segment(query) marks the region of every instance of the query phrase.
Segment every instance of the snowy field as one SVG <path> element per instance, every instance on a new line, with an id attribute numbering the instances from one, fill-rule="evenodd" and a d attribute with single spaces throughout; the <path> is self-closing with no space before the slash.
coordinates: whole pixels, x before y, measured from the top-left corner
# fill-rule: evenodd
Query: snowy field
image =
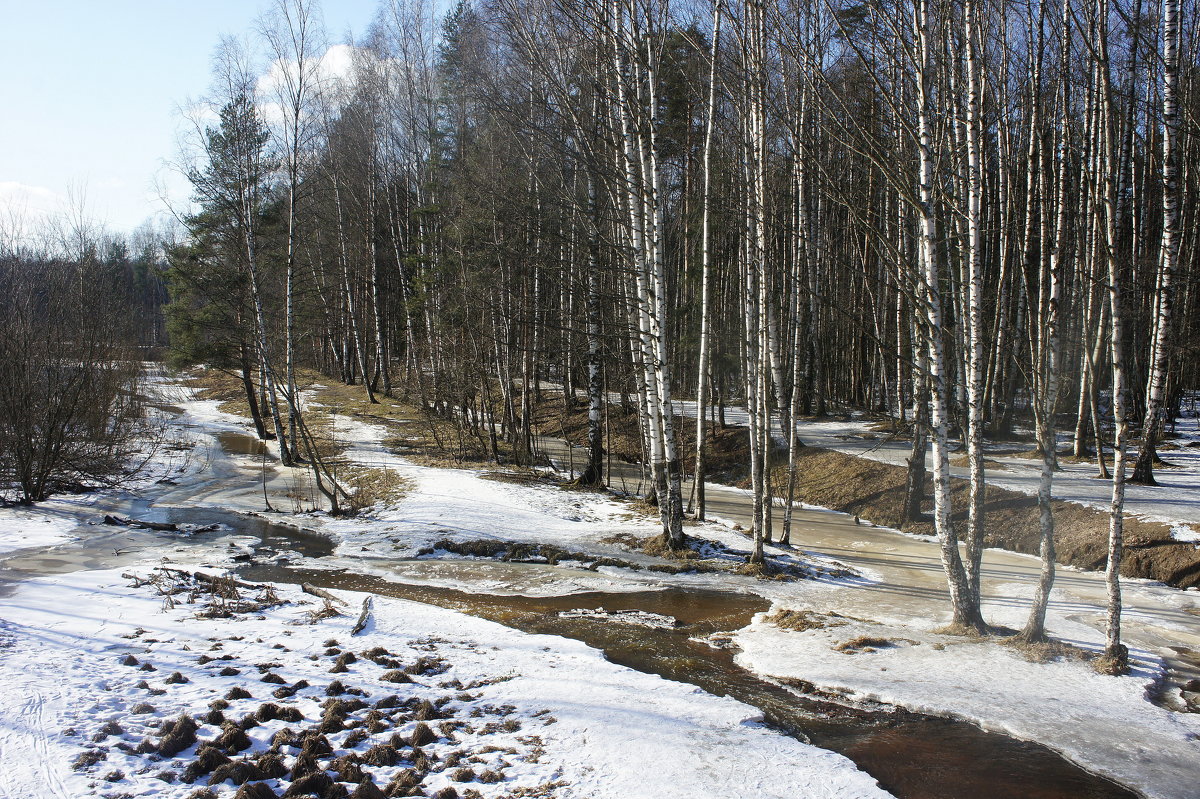
<path id="1" fill-rule="evenodd" d="M 214 605 L 211 597 L 177 594 L 172 608 L 152 586 L 131 587 L 132 580 L 113 570 L 31 580 L 0 605 L 0 707 L 3 768 L 0 796 L 24 799 L 113 795 L 183 797 L 207 783 L 222 796 L 233 796 L 236 781 L 294 768 L 309 752 L 353 792 L 368 778 L 381 788 L 427 767 L 423 785 L 430 795 L 449 787 L 489 798 L 557 787 L 559 797 L 887 797 L 847 759 L 766 729 L 754 707 L 608 663 L 598 651 L 564 638 L 524 634 L 491 622 L 419 603 L 375 598 L 373 621 L 359 636 L 350 632 L 361 595 L 345 594 L 349 609 L 337 617 L 311 621 L 323 601 L 281 587 L 277 604 L 224 618 L 199 618 Z M 196 720 L 196 728 L 174 753 L 161 724 L 176 724 L 182 713 Z M 213 771 L 199 774 L 197 752 L 204 746 Z M 278 775 L 265 779 L 273 791 L 284 792 L 290 781 Z M 301 736 L 305 730 L 317 730 L 311 746 Z"/>

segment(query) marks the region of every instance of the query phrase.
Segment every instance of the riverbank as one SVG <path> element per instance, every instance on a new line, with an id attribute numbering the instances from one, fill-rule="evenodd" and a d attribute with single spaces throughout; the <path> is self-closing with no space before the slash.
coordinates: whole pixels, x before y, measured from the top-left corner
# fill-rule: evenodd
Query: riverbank
<path id="1" fill-rule="evenodd" d="M 79 541 L 39 555 L 38 565 L 70 576 L 26 579 L 12 597 L 56 591 L 53 580 L 87 580 L 88 569 L 148 570 L 167 555 L 178 564 L 201 565 L 210 570 L 242 568 L 375 575 L 397 582 L 461 588 L 477 594 L 632 596 L 665 588 L 736 591 L 765 597 L 779 610 L 812 610 L 849 619 L 846 627 L 825 625 L 827 639 L 800 631 L 779 632 L 763 615 L 736 636 L 747 667 L 850 702 L 871 697 L 910 707 L 969 718 L 986 728 L 1003 729 L 1042 743 L 1149 796 L 1180 797 L 1177 764 L 1197 760 L 1197 717 L 1151 704 L 1151 695 L 1183 708 L 1187 697 L 1165 680 L 1185 673 L 1170 647 L 1194 651 L 1198 642 L 1197 594 L 1134 581 L 1128 583 L 1126 627 L 1136 671 L 1125 678 L 1097 678 L 1083 660 L 1063 659 L 1037 665 L 994 644 L 939 638 L 934 630 L 946 622 L 947 608 L 935 545 L 838 514 L 807 507 L 798 515 L 795 550 L 769 549 L 776 561 L 808 571 L 791 579 L 762 579 L 726 568 L 750 547 L 742 532 L 720 523 L 688 527 L 702 550 L 685 563 L 643 551 L 638 542 L 655 534 L 656 520 L 637 506 L 609 495 L 571 490 L 537 476 L 419 464 L 393 451 L 404 426 L 384 428 L 362 417 L 330 412 L 329 427 L 340 440 L 341 457 L 367 468 L 392 471 L 405 488 L 401 497 L 378 501 L 350 519 L 309 512 L 302 470 L 281 469 L 269 450 L 246 444 L 247 420 L 220 410 L 218 401 L 180 396 L 178 422 L 194 439 L 189 468 L 137 497 L 95 498 L 89 513 L 112 507 L 125 515 L 154 517 L 225 512 L 228 527 L 192 538 L 165 532 L 136 552 L 90 552 L 87 567 L 68 553 Z M 1099 648 L 1104 586 L 1084 572 L 1065 571 L 1051 603 L 1049 629 L 1089 653 Z M 985 559 L 985 612 L 993 621 L 1018 626 L 1038 567 L 1033 558 L 989 550 Z M 714 513 L 736 522 L 747 504 L 744 491 L 711 486 Z M 58 612 L 124 591 L 112 581 L 53 599 Z M 979 701 L 932 703 L 920 694 L 920 673 L 938 675 L 951 697 L 977 692 Z M 74 639 L 55 655 L 59 662 L 90 663 L 107 656 Z M 25 653 L 33 652 L 42 620 L 11 632 Z M 1120 718 L 1122 735 L 1144 748 L 1133 755 L 1112 748 L 1113 718 Z M 105 678 L 87 678 L 74 687 L 75 696 L 104 697 Z M 968 651 L 990 663 L 989 671 L 956 678 Z M 17 683 L 24 660 L 4 656 L 1 679 Z M 163 624 L 154 595 L 144 608 L 151 622 L 130 622 L 150 630 Z M 669 783 L 655 783 L 628 796 L 675 796 Z M 269 548 L 237 520 L 272 526 Z M 318 534 L 325 547 L 288 536 L 289 524 Z M 437 616 L 447 632 L 468 628 L 467 616 Z M 1066 720 L 1056 725 L 1013 727 L 1012 718 Z M 575 785 L 570 768 L 590 775 L 587 762 L 569 760 L 562 779 Z M 13 603 L 11 596 L 0 602 L 0 616 L 15 625 Z M 897 644 L 843 646 L 854 639 L 873 637 Z M 28 555 L 8 559 L 7 568 L 37 559 Z M 1105 681 L 1106 692 L 1093 691 L 1092 679 Z M 743 739 L 738 745 L 758 749 L 757 739 Z M 263 514 L 267 500 L 283 512 Z M 321 403 L 320 389 L 314 388 L 309 401 Z M 100 784 L 87 790 L 121 793 Z M 894 656 L 906 658 L 907 668 L 888 660 Z M 759 711 L 739 704 L 748 719 Z"/>

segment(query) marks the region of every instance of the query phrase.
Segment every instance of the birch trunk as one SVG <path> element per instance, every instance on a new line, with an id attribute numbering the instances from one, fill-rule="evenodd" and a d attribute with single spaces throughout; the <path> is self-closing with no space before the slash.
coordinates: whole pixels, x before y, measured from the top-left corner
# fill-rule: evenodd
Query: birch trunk
<path id="1" fill-rule="evenodd" d="M 1153 475 L 1156 441 L 1161 430 L 1173 311 L 1173 283 L 1180 253 L 1178 181 L 1178 138 L 1179 116 L 1176 98 L 1181 34 L 1179 0 L 1162 0 L 1163 51 L 1163 107 L 1162 196 L 1163 217 L 1156 307 L 1155 330 L 1151 353 L 1143 437 L 1131 481 L 1147 485 L 1157 485 Z"/>

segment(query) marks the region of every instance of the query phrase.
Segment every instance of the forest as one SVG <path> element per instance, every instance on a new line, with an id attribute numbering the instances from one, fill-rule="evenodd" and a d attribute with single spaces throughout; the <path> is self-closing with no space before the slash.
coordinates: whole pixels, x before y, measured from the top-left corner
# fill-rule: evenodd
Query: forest
<path id="1" fill-rule="evenodd" d="M 380 0 L 363 31 L 332 33 L 316 0 L 270 0 L 252 25 L 214 42 L 209 89 L 182 104 L 180 146 L 171 163 L 191 193 L 165 220 L 112 234 L 78 206 L 30 230 L 14 214 L 0 219 L 0 718 L 0 783 L 30 797 L 158 795 L 182 799 L 623 797 L 1193 797 L 1200 758 L 1200 75 L 1200 3 L 1170 0 Z"/>
<path id="2" fill-rule="evenodd" d="M 1156 445 L 1197 383 L 1198 112 L 1200 81 L 1195 3 L 1135 0 L 899 0 L 895 2 L 462 0 L 445 14 L 420 0 L 387 0 L 359 40 L 332 46 L 313 2 L 278 2 L 254 32 L 218 43 L 210 94 L 192 108 L 184 166 L 195 201 L 172 230 L 131 258 L 128 244 L 71 227 L 44 248 L 4 245 L 6 373 L 72 377 L 75 388 L 31 422 L 30 379 L 5 380 L 5 452 L 4 475 L 22 484 L 24 502 L 45 499 L 60 472 L 83 476 L 111 472 L 136 411 L 122 397 L 127 368 L 64 369 L 63 363 L 130 364 L 129 347 L 166 349 L 172 365 L 210 364 L 238 375 L 259 438 L 277 440 L 284 465 L 305 466 L 335 514 L 350 500 L 306 425 L 296 370 L 313 369 L 376 398 L 399 397 L 461 429 L 459 444 L 496 463 L 539 464 L 540 410 L 587 414 L 583 485 L 602 485 L 613 423 L 636 428 L 641 462 L 667 549 L 685 547 L 684 516 L 704 520 L 708 450 L 730 407 L 745 411 L 745 472 L 754 501 L 752 562 L 761 561 L 778 512 L 788 542 L 803 421 L 857 410 L 879 415 L 912 437 L 905 515 L 921 518 L 928 494 L 957 628 L 987 632 L 979 607 L 988 441 L 1030 440 L 1041 460 L 1041 580 L 1023 636 L 1041 641 L 1054 572 L 1053 480 L 1060 458 L 1091 459 L 1110 486 L 1108 654 L 1123 671 L 1119 608 L 1125 483 L 1155 484 Z M 950 461 L 963 451 L 971 478 L 965 525 L 952 519 Z M 128 309 L 121 323 L 80 311 L 108 283 L 106 307 Z M 83 453 L 60 452 L 64 429 L 97 431 Z M 85 396 L 106 396 L 98 416 L 68 406 Z M 103 336 L 77 329 L 98 322 Z"/>

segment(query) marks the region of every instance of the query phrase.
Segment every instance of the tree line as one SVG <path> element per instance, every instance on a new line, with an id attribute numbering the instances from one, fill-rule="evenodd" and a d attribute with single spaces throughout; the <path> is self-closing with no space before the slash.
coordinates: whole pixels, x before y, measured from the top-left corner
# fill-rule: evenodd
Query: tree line
<path id="1" fill-rule="evenodd" d="M 294 371 L 308 365 L 375 395 L 399 395 L 471 431 L 494 459 L 534 460 L 537 407 L 551 398 L 588 413 L 586 484 L 602 483 L 606 412 L 611 400 L 634 413 L 666 544 L 683 547 L 685 505 L 703 519 L 709 414 L 679 417 L 678 400 L 745 407 L 757 561 L 781 498 L 788 541 L 802 419 L 850 407 L 884 413 L 912 432 L 908 513 L 919 516 L 931 470 L 933 512 L 957 626 L 986 632 L 980 608 L 985 443 L 1031 432 L 1041 458 L 1042 577 L 1024 636 L 1039 641 L 1054 573 L 1052 486 L 1062 439 L 1111 483 L 1109 656 L 1121 667 L 1119 578 L 1125 481 L 1153 484 L 1157 444 L 1197 380 L 1198 78 L 1197 5 L 1185 0 L 709 0 L 463 0 L 441 18 L 425 0 L 385 0 L 365 36 L 330 51 L 314 0 L 278 0 L 249 39 L 222 41 L 189 172 L 196 201 L 186 240 L 171 250 L 171 336 L 176 360 L 213 362 L 240 374 L 260 436 L 278 438 L 284 462 L 309 464 L 335 511 L 343 498 L 306 432 Z M 951 523 L 949 460 L 956 445 L 968 453 L 971 490 L 965 529 Z M 350 54 L 350 68 L 332 73 L 333 50 Z M 788 465 L 781 485 L 772 466 L 782 446 Z M 695 450 L 683 451 L 682 425 L 694 426 Z"/>
<path id="2" fill-rule="evenodd" d="M 25 221 L 13 217 L 0 224 L 0 504 L 14 501 L 24 504 L 43 501 L 53 494 L 117 485 L 137 471 L 138 465 L 153 451 L 154 423 L 147 415 L 148 396 L 142 391 L 146 362 L 161 357 L 167 341 L 162 306 L 166 301 L 160 233 L 147 226 L 129 237 L 109 235 L 76 213 L 47 221 L 31 231 Z"/>

